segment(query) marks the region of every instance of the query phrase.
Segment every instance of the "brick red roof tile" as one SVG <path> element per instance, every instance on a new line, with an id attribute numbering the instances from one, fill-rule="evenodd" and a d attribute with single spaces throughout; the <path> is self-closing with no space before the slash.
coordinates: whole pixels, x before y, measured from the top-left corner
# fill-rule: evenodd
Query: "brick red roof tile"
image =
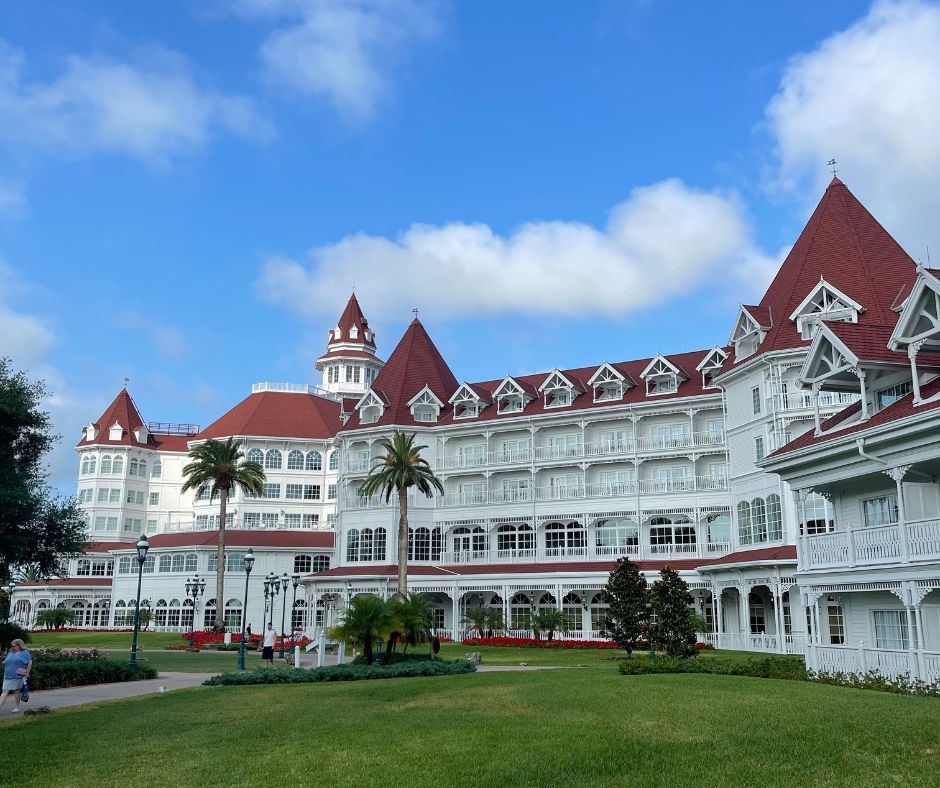
<path id="1" fill-rule="evenodd" d="M 707 561 L 698 567 L 699 571 L 707 571 L 714 567 L 723 567 L 731 565 L 754 563 L 770 563 L 784 561 L 789 562 L 796 561 L 797 557 L 796 548 L 793 544 L 780 546 L 737 551 L 717 559 Z"/>
<path id="2" fill-rule="evenodd" d="M 135 403 L 126 389 L 122 389 L 98 419 L 93 424 L 97 430 L 97 435 L 94 440 L 86 440 L 84 432 L 76 447 L 86 447 L 99 445 L 108 446 L 129 446 L 167 452 L 186 452 L 188 442 L 194 436 L 186 435 L 172 435 L 160 433 L 150 433 L 146 442 L 138 441 L 134 434 L 135 429 L 145 425 Z M 110 428 L 116 423 L 122 427 L 122 437 L 114 441 L 110 437 Z"/>
<path id="3" fill-rule="evenodd" d="M 331 439 L 341 427 L 340 416 L 340 403 L 326 398 L 306 393 L 265 391 L 251 394 L 229 411 L 199 433 L 193 440 L 234 436 L 273 437 L 304 439 Z"/>
<path id="4" fill-rule="evenodd" d="M 895 325 L 867 325 L 836 322 L 825 324 L 861 361 L 888 363 L 908 367 L 909 363 L 906 352 L 891 351 L 887 344 Z M 932 353 L 920 353 L 917 357 L 918 366 L 931 367 L 940 366 L 940 355 Z"/>
<path id="5" fill-rule="evenodd" d="M 338 337 L 334 337 L 331 329 L 330 334 L 330 343 L 343 343 L 358 344 L 375 351 L 374 334 L 372 340 L 366 340 L 366 331 L 371 331 L 368 322 L 361 309 L 354 292 L 350 298 L 337 324 L 342 334 Z M 357 334 L 355 338 L 351 337 L 351 331 L 353 327 L 357 328 Z"/>
<path id="6" fill-rule="evenodd" d="M 106 587 L 112 585 L 112 578 L 98 578 L 74 577 L 76 578 L 52 579 L 40 581 L 25 582 L 17 585 L 16 588 L 42 587 Z"/>
<path id="7" fill-rule="evenodd" d="M 236 529 L 226 529 L 225 534 L 226 547 L 260 548 L 273 547 L 319 549 L 330 549 L 334 546 L 335 533 L 330 531 L 245 530 Z M 151 548 L 175 548 L 213 546 L 218 545 L 218 530 L 210 530 L 156 535 L 148 538 Z M 134 542 L 112 549 L 123 550 L 134 550 Z"/>

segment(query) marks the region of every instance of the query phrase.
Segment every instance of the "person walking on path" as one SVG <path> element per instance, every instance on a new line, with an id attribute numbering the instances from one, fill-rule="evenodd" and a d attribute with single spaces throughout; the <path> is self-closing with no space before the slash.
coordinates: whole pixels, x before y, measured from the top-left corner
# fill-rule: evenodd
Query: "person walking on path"
<path id="1" fill-rule="evenodd" d="M 4 660 L 4 674 L 2 688 L 2 697 L 0 697 L 0 710 L 4 706 L 9 695 L 14 695 L 14 706 L 12 713 L 20 712 L 20 703 L 24 678 L 29 676 L 32 664 L 32 659 L 29 652 L 25 647 L 24 640 L 14 638 Z"/>
<path id="2" fill-rule="evenodd" d="M 263 634 L 263 639 L 262 660 L 265 667 L 273 667 L 273 655 L 276 638 L 276 634 L 272 627 L 272 623 L 268 622 L 267 627 Z"/>

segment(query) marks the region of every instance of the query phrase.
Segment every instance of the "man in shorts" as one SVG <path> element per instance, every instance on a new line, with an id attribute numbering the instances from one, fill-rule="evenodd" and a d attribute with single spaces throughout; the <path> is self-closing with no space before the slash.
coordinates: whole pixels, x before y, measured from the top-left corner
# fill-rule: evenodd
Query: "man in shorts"
<path id="1" fill-rule="evenodd" d="M 276 634 L 272 627 L 272 623 L 268 622 L 267 627 L 263 633 L 262 654 L 262 660 L 265 667 L 273 667 L 273 655 L 276 638 Z"/>

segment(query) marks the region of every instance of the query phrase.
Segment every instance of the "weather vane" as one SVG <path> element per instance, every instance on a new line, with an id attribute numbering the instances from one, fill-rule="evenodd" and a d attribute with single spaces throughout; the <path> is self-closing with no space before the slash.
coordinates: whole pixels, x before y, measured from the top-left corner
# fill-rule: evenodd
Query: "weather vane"
<path id="1" fill-rule="evenodd" d="M 837 161 L 834 157 L 827 162 L 827 166 L 831 167 L 833 177 L 836 177 L 837 173 L 836 165 Z"/>
<path id="2" fill-rule="evenodd" d="M 126 390 L 129 383 L 129 377 L 125 376 L 123 380 L 124 380 L 124 389 Z"/>
<path id="3" fill-rule="evenodd" d="M 419 312 L 418 308 L 414 308 L 412 311 L 416 319 L 418 316 Z"/>

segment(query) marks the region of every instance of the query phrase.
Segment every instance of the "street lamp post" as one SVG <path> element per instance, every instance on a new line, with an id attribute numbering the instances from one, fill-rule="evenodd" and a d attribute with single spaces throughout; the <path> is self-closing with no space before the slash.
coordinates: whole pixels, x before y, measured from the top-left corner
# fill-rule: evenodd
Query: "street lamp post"
<path id="1" fill-rule="evenodd" d="M 282 606 L 281 635 L 279 654 L 279 658 L 283 660 L 285 653 L 284 643 L 285 625 L 286 601 L 286 593 L 290 580 L 286 572 L 285 572 L 280 580 L 281 586 L 281 590 L 283 591 Z"/>
<path id="2" fill-rule="evenodd" d="M 269 591 L 271 599 L 271 605 L 270 616 L 267 623 L 273 623 L 273 619 L 275 608 L 275 598 L 278 594 L 280 589 L 279 581 L 276 575 L 272 571 L 267 578 L 269 586 Z"/>
<path id="3" fill-rule="evenodd" d="M 131 654 L 129 666 L 132 672 L 136 672 L 138 668 L 137 661 L 137 646 L 140 621 L 140 602 L 142 583 L 142 573 L 148 550 L 150 546 L 145 534 L 142 534 L 136 546 L 138 565 L 138 584 L 135 611 L 134 629 L 133 633 Z"/>
<path id="4" fill-rule="evenodd" d="M 294 572 L 291 577 L 293 589 L 291 626 L 290 647 L 291 654 L 293 654 L 294 647 L 293 640 L 294 628 L 294 616 L 295 612 L 297 588 L 300 578 L 299 572 Z"/>
<path id="5" fill-rule="evenodd" d="M 264 604 L 262 620 L 262 631 L 264 630 L 268 616 L 268 600 L 270 593 L 270 585 L 268 577 L 265 577 L 263 582 L 264 596 Z"/>
<path id="6" fill-rule="evenodd" d="M 245 654 L 246 646 L 245 642 L 246 630 L 246 619 L 248 596 L 249 577 L 252 570 L 255 559 L 252 549 L 249 548 L 244 557 L 244 567 L 246 575 L 244 601 L 244 607 L 242 612 L 241 633 L 238 662 L 238 670 L 245 670 Z"/>
<path id="7" fill-rule="evenodd" d="M 198 575 L 186 580 L 186 592 L 187 598 L 191 598 L 193 602 L 193 611 L 190 630 L 190 650 L 195 650 L 194 639 L 194 635 L 196 615 L 198 607 L 198 598 L 204 594 L 206 583 L 204 579 L 200 579 Z"/>

